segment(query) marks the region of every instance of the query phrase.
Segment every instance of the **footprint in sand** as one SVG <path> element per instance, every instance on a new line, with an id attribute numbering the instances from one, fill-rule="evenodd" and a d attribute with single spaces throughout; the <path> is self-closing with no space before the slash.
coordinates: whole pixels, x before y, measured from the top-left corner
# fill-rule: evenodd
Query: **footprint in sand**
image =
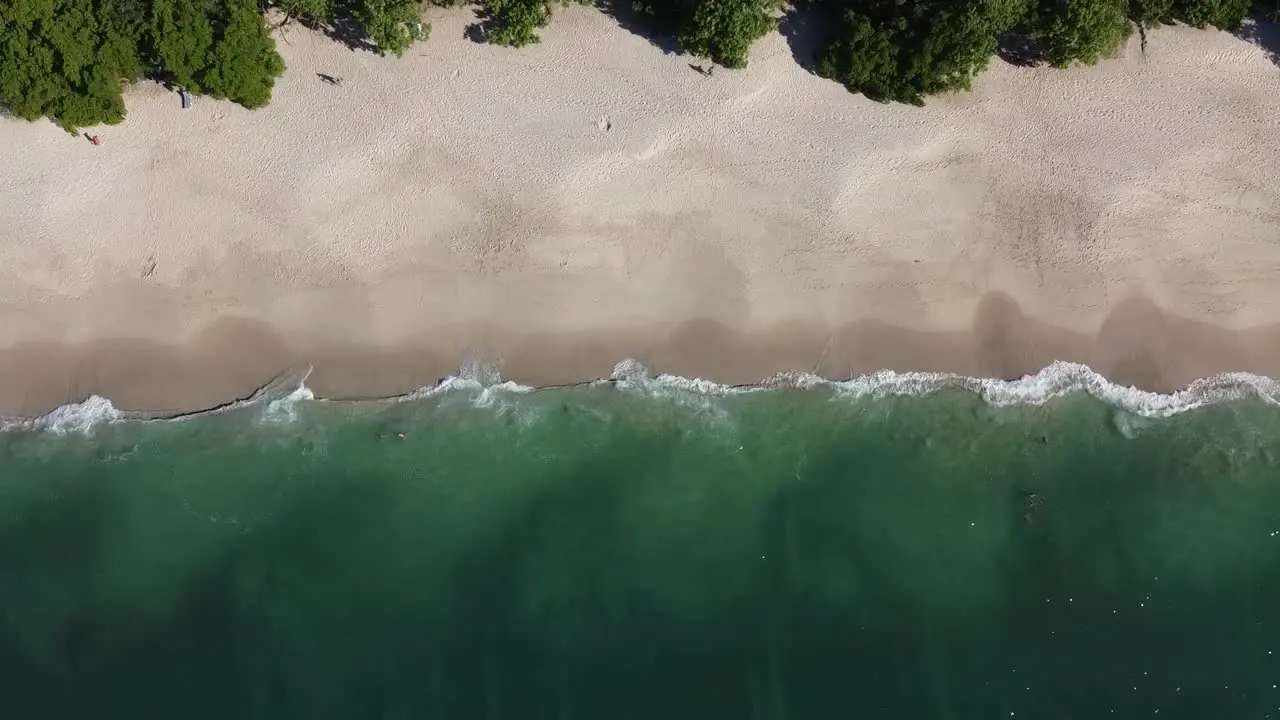
<path id="1" fill-rule="evenodd" d="M 607 132 L 611 130 L 612 126 L 611 122 L 607 116 L 602 116 L 597 120 L 596 124 L 599 130 Z"/>

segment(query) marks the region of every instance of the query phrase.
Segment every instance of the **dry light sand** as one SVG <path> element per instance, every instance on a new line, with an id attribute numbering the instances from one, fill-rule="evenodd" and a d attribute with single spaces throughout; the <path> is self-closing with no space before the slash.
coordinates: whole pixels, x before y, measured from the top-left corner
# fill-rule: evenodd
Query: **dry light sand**
<path id="1" fill-rule="evenodd" d="M 477 45 L 463 37 L 470 12 L 437 10 L 432 37 L 399 60 L 382 58 L 294 28 L 278 45 L 289 67 L 268 109 L 253 112 L 202 97 L 185 113 L 174 96 L 149 83 L 129 90 L 126 123 L 99 129 L 101 148 L 44 123 L 0 123 L 0 414 L 34 414 L 96 392 L 127 408 L 174 413 L 241 397 L 280 371 L 315 365 L 309 384 L 319 396 L 363 396 L 407 392 L 478 360 L 521 383 L 546 384 L 608 376 L 617 360 L 636 357 L 656 371 L 745 383 L 791 368 L 843 377 L 884 367 L 1016 377 L 1060 358 L 1084 362 L 1114 379 L 1163 390 L 1223 369 L 1280 375 L 1280 71 L 1262 46 L 1222 33 L 1173 28 L 1152 32 L 1144 55 L 1135 40 L 1118 56 L 1088 70 L 1021 69 L 996 61 L 968 93 L 934 99 L 924 108 L 873 103 L 801 68 L 784 37 L 773 33 L 753 49 L 749 70 L 707 76 L 592 9 L 558 10 L 538 45 L 519 50 Z M 321 83 L 317 71 L 344 77 L 341 89 Z"/>

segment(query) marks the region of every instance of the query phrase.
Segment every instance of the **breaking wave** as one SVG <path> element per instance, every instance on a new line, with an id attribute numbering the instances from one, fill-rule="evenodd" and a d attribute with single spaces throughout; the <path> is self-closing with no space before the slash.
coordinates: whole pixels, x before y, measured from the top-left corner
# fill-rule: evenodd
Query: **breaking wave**
<path id="1" fill-rule="evenodd" d="M 618 363 L 610 377 L 580 385 L 610 385 L 623 391 L 702 397 L 766 391 L 782 388 L 803 389 L 825 388 L 847 398 L 879 398 L 897 396 L 922 396 L 948 390 L 968 391 L 992 406 L 1039 405 L 1080 391 L 1112 406 L 1142 418 L 1167 417 L 1207 405 L 1244 399 L 1256 399 L 1280 406 L 1280 380 L 1248 373 L 1224 373 L 1194 381 L 1182 390 L 1164 394 L 1116 384 L 1081 363 L 1056 362 L 1034 374 L 1014 380 L 976 378 L 944 373 L 880 371 L 844 381 L 828 380 L 807 372 L 784 372 L 750 385 L 726 385 L 703 379 L 651 373 L 641 362 L 629 358 Z M 476 407 L 490 407 L 500 404 L 505 396 L 535 392 L 539 389 L 503 380 L 492 367 L 479 372 L 470 367 L 461 374 L 401 396 L 360 400 L 328 400 L 316 397 L 305 384 L 306 375 L 285 376 L 247 398 L 201 412 L 164 417 L 118 410 L 109 399 L 94 395 L 81 402 L 63 405 L 40 417 L 0 419 L 0 431 L 46 431 L 60 434 L 89 432 L 98 424 L 125 421 L 177 421 L 200 415 L 254 406 L 262 407 L 260 419 L 264 422 L 288 422 L 296 419 L 296 407 L 302 402 L 404 402 L 457 393 L 470 394 Z"/>

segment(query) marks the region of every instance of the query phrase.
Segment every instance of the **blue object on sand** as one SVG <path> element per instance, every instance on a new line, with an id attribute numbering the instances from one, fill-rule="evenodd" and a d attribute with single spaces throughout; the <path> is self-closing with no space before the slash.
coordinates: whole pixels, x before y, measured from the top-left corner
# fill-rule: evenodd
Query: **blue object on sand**
<path id="1" fill-rule="evenodd" d="M 187 90 L 184 89 L 180 90 L 180 95 L 183 109 L 189 109 L 192 104 L 192 98 L 190 93 Z"/>

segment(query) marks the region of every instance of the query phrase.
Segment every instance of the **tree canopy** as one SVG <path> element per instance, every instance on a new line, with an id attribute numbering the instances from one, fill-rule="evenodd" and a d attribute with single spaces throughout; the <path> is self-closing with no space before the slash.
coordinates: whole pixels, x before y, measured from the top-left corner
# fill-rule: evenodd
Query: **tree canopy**
<path id="1" fill-rule="evenodd" d="M 30 120 L 45 116 L 67 129 L 102 122 L 121 122 L 125 112 L 120 82 L 137 78 L 142 70 L 136 38 L 131 26 L 115 13 L 107 12 L 101 0 L 21 0 L 0 7 L 0 101 L 16 116 Z"/>
<path id="2" fill-rule="evenodd" d="M 746 66 L 751 45 L 775 27 L 774 11 L 779 4 L 770 0 L 699 0 L 687 20 L 679 29 L 678 40 L 682 49 L 712 60 L 726 67 L 741 68 Z"/>
<path id="3" fill-rule="evenodd" d="M 922 104 L 925 95 L 970 88 L 971 79 L 985 68 L 996 51 L 998 37 L 1016 25 L 1026 12 L 1021 0 L 846 0 L 819 63 L 820 73 L 876 100 L 894 100 Z"/>
<path id="4" fill-rule="evenodd" d="M 535 30 L 546 25 L 550 14 L 550 9 L 546 0 L 482 0 L 481 13 L 482 20 L 480 24 L 484 38 L 491 43 L 512 47 L 521 47 L 540 40 Z"/>
<path id="5" fill-rule="evenodd" d="M 120 122 L 125 115 L 122 87 L 147 76 L 257 109 L 269 102 L 274 82 L 285 69 L 261 9 L 268 5 L 283 13 L 283 24 L 295 19 L 323 27 L 345 41 L 387 54 L 400 55 L 430 31 L 421 19 L 424 0 L 0 0 L 0 104 L 15 116 L 30 119 L 47 117 L 69 131 L 88 125 Z M 1003 34 L 1012 31 L 1043 51 L 1044 59 L 1056 67 L 1096 62 L 1121 46 L 1134 27 L 1176 22 L 1235 31 L 1256 2 L 1261 12 L 1280 13 L 1280 0 L 806 0 L 826 18 L 817 71 L 870 98 L 922 104 L 927 95 L 965 89 L 988 64 Z M 746 66 L 751 46 L 773 28 L 784 0 L 604 0 L 630 3 L 649 32 L 674 38 L 681 49 L 734 69 Z M 488 42 L 516 47 L 538 42 L 537 30 L 548 23 L 552 0 L 476 0 L 484 36 Z M 428 0 L 436 5 L 453 5 L 472 0 Z M 589 3 L 595 0 L 556 0 Z"/>
<path id="6" fill-rule="evenodd" d="M 633 0 L 632 6 L 653 33 L 674 36 L 681 50 L 706 58 L 727 67 L 740 68 L 746 66 L 750 47 L 759 39 L 775 27 L 775 11 L 782 7 L 785 0 Z"/>
<path id="7" fill-rule="evenodd" d="M 274 41 L 270 36 L 254 0 L 227 0 L 227 8 L 225 17 L 210 55 L 210 61 L 200 77 L 201 87 L 213 96 L 230 99 L 250 109 L 264 106 L 269 102 L 275 79 L 284 72 L 284 63 L 275 50 Z"/>
<path id="8" fill-rule="evenodd" d="M 1076 62 L 1091 65 L 1115 50 L 1131 33 L 1128 0 L 1039 0 L 1029 19 L 1030 35 L 1043 46 L 1047 61 L 1056 67 L 1066 67 Z"/>
<path id="9" fill-rule="evenodd" d="M 421 0 L 356 0 L 352 11 L 353 17 L 359 21 L 372 42 L 384 53 L 388 52 L 400 57 L 415 41 L 425 38 L 430 28 L 421 21 L 422 5 Z"/>
<path id="10" fill-rule="evenodd" d="M 46 116 L 70 132 L 87 125 L 120 123 L 124 116 L 123 85 L 147 76 L 166 79 L 192 91 L 229 99 L 252 109 L 268 103 L 274 81 L 285 69 L 255 0 L 18 0 L 0 7 L 0 101 L 14 114 L 30 120 Z"/>
<path id="11" fill-rule="evenodd" d="M 1176 18 L 1195 27 L 1213 26 L 1228 31 L 1235 31 L 1240 27 L 1251 8 L 1254 0 L 1179 0 L 1178 4 L 1179 14 Z"/>
<path id="12" fill-rule="evenodd" d="M 287 21 L 295 18 L 333 30 L 333 26 L 341 19 L 355 20 L 363 31 L 365 46 L 384 54 L 390 53 L 400 57 L 413 43 L 428 37 L 430 26 L 421 19 L 423 0 L 271 0 L 271 5 L 283 13 Z M 453 4 L 453 0 L 437 0 L 436 4 Z"/>
<path id="13" fill-rule="evenodd" d="M 1230 31 L 1238 29 L 1254 3 L 1254 0 L 1132 0 L 1131 9 L 1134 20 L 1147 26 L 1177 22 L 1182 22 L 1192 26 L 1202 28 L 1211 26 Z"/>

